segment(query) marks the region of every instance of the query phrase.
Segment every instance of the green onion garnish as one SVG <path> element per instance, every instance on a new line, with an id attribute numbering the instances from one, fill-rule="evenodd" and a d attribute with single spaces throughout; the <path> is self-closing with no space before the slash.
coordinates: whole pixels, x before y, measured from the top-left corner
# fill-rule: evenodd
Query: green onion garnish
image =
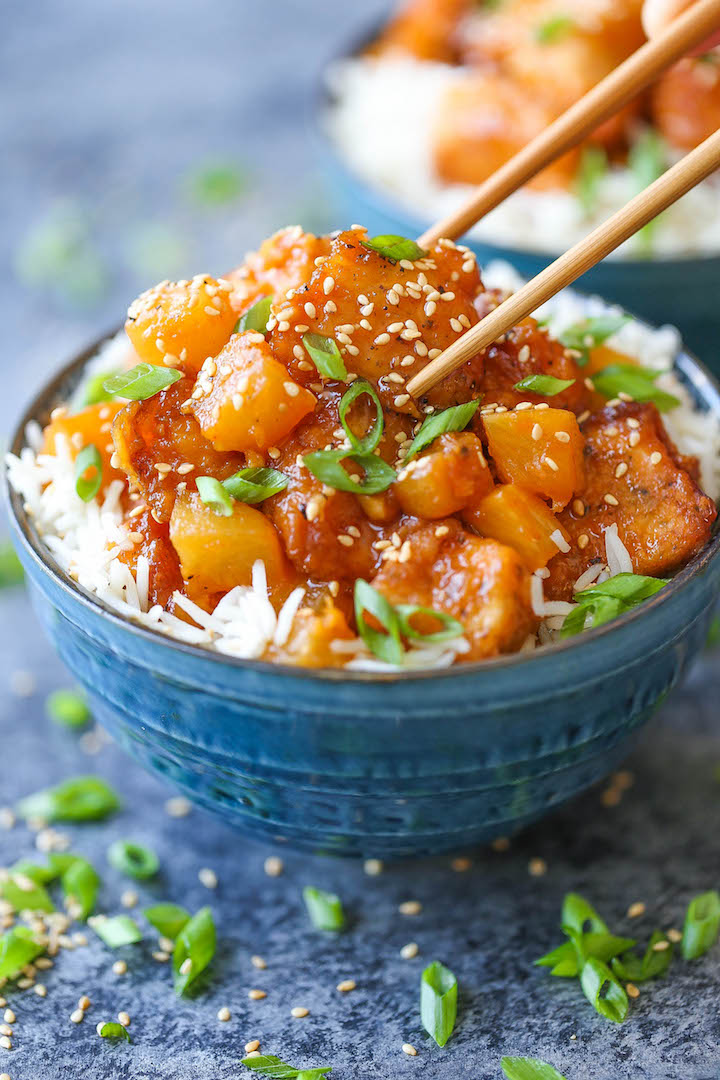
<path id="1" fill-rule="evenodd" d="M 667 580 L 628 573 L 621 573 L 598 585 L 594 585 L 573 595 L 577 605 L 566 617 L 561 630 L 561 637 L 565 638 L 580 633 L 588 627 L 595 628 L 632 610 L 645 600 L 651 597 L 667 584 Z"/>
<path id="2" fill-rule="evenodd" d="M 716 890 L 711 890 L 694 898 L 690 903 L 687 910 L 682 939 L 682 949 L 685 959 L 690 960 L 701 956 L 710 949 L 717 939 L 720 928 L 720 895 Z"/>
<path id="3" fill-rule="evenodd" d="M 4 588 L 16 585 L 22 583 L 24 579 L 24 572 L 19 559 L 12 545 L 8 542 L 0 543 L 0 588 Z"/>
<path id="4" fill-rule="evenodd" d="M 453 1031 L 456 1022 L 457 1004 L 457 980 L 454 974 L 441 963 L 435 961 L 426 967 L 421 976 L 421 996 L 420 1000 L 421 1020 L 424 1028 L 441 1047 L 445 1046 Z"/>
<path id="5" fill-rule="evenodd" d="M 379 592 L 362 578 L 355 581 L 354 598 L 355 617 L 359 634 L 371 652 L 387 663 L 401 666 L 405 656 L 402 637 L 414 639 L 429 644 L 450 640 L 463 634 L 465 628 L 459 621 L 444 613 L 417 605 L 393 605 Z M 411 620 L 416 615 L 426 616 L 438 621 L 444 629 L 422 633 L 413 626 Z M 367 622 L 366 613 L 374 617 L 387 633 L 376 629 Z"/>
<path id="6" fill-rule="evenodd" d="M 98 1026 L 97 1030 L 99 1035 L 104 1038 L 122 1038 L 131 1043 L 131 1037 L 125 1026 L 117 1022 L 106 1022 Z"/>
<path id="7" fill-rule="evenodd" d="M 572 31 L 576 24 L 572 16 L 565 14 L 558 14 L 549 18 L 537 27 L 535 31 L 535 38 L 537 42 L 544 45 L 553 44 L 561 40 L 565 37 Z"/>
<path id="8" fill-rule="evenodd" d="M 53 788 L 43 790 L 25 798 L 18 805 L 18 812 L 22 817 L 39 819 L 47 822 L 97 820 L 103 819 L 119 809 L 120 801 L 115 793 L 105 781 L 95 776 L 82 776 L 67 780 Z"/>
<path id="9" fill-rule="evenodd" d="M 98 916 L 90 919 L 89 923 L 97 935 L 111 948 L 116 948 L 142 941 L 142 934 L 135 920 L 127 915 L 118 915 L 113 917 Z"/>
<path id="10" fill-rule="evenodd" d="M 121 840 L 116 840 L 108 849 L 107 856 L 109 864 L 122 873 L 137 879 L 146 879 L 155 875 L 159 868 L 159 860 L 155 852 L 147 847 Z"/>
<path id="11" fill-rule="evenodd" d="M 342 930 L 345 924 L 345 916 L 340 896 L 314 887 L 308 886 L 303 889 L 303 898 L 309 915 L 314 927 L 324 931 L 337 931 Z"/>
<path id="12" fill-rule="evenodd" d="M 552 1066 L 538 1059 L 523 1057 L 502 1057 L 501 1066 L 507 1080 L 566 1080 L 563 1076 Z"/>
<path id="13" fill-rule="evenodd" d="M 567 328 L 558 335 L 558 340 L 566 347 L 580 354 L 577 362 L 579 366 L 584 366 L 589 362 L 589 351 L 602 344 L 619 331 L 627 322 L 631 321 L 629 316 L 623 314 L 618 316 L 612 315 L 606 315 L 588 318 Z"/>
<path id="14" fill-rule="evenodd" d="M 595 389 L 608 398 L 615 398 L 621 393 L 629 394 L 634 400 L 641 402 L 653 402 L 661 412 L 666 412 L 680 405 L 680 401 L 673 395 L 655 386 L 655 379 L 664 372 L 640 368 L 634 365 L 612 364 L 594 374 L 592 380 Z"/>
<path id="15" fill-rule="evenodd" d="M 535 374 L 527 377 L 515 384 L 514 389 L 519 391 L 526 390 L 536 394 L 549 397 L 557 395 L 574 384 L 576 379 L 564 380 L 550 376 Z"/>
<path id="16" fill-rule="evenodd" d="M 104 382 L 112 377 L 124 374 L 120 371 L 106 371 L 89 376 L 79 390 L 78 397 L 78 403 L 81 408 L 113 400 L 114 394 L 105 389 Z"/>
<path id="17" fill-rule="evenodd" d="M 116 375 L 105 378 L 103 385 L 104 390 L 111 395 L 132 400 L 145 400 L 170 386 L 182 377 L 182 373 L 176 369 L 153 365 L 143 362 L 126 371 Z"/>
<path id="18" fill-rule="evenodd" d="M 608 933 L 608 926 L 589 902 L 578 893 L 569 893 L 564 897 L 561 919 L 562 928 L 568 927 L 581 933 L 588 931 L 599 933 Z"/>
<path id="19" fill-rule="evenodd" d="M 378 494 L 388 489 L 396 478 L 396 471 L 381 458 L 373 453 L 359 454 L 349 449 L 317 451 L 304 456 L 303 460 L 305 465 L 312 474 L 323 483 L 336 489 L 362 495 Z M 359 480 L 350 475 L 341 463 L 347 459 L 362 468 L 363 478 Z"/>
<path id="20" fill-rule="evenodd" d="M 91 501 L 99 491 L 102 484 L 102 458 L 95 444 L 88 444 L 80 450 L 75 460 L 74 472 L 76 492 L 82 501 L 87 502 Z M 89 477 L 85 474 L 92 470 Z"/>
<path id="21" fill-rule="evenodd" d="M 408 451 L 404 458 L 404 464 L 432 443 L 436 438 L 445 433 L 455 431 L 462 431 L 467 427 L 480 404 L 480 399 L 451 407 L 427 417 L 423 422 Z"/>
<path id="22" fill-rule="evenodd" d="M 30 963 L 45 951 L 45 946 L 38 944 L 35 940 L 34 934 L 29 928 L 19 926 L 12 929 L 0 936 L 0 979 L 4 980 L 13 978 L 22 971 L 25 966 Z"/>
<path id="23" fill-rule="evenodd" d="M 606 151 L 598 146 L 586 146 L 583 150 L 575 182 L 577 195 L 586 215 L 591 215 L 597 207 L 599 187 L 602 180 L 608 172 L 609 165 Z"/>
<path id="24" fill-rule="evenodd" d="M 464 627 L 458 620 L 446 613 L 419 605 L 396 605 L 395 610 L 398 617 L 401 635 L 406 638 L 420 641 L 426 644 L 435 644 L 454 639 L 464 633 Z M 443 628 L 435 631 L 421 632 L 412 624 L 412 617 L 423 616 L 439 622 Z"/>
<path id="25" fill-rule="evenodd" d="M 263 467 L 246 467 L 222 482 L 222 486 L 235 500 L 248 504 L 254 504 L 259 503 L 285 489 L 289 482 L 289 477 L 285 474 L 276 469 Z"/>
<path id="26" fill-rule="evenodd" d="M 273 296 L 263 296 L 252 305 L 238 320 L 235 326 L 234 333 L 238 333 L 251 330 L 265 334 L 273 300 Z"/>
<path id="27" fill-rule="evenodd" d="M 21 873 L 11 872 L 7 879 L 0 883 L 0 896 L 12 905 L 16 911 L 29 910 L 49 913 L 55 911 L 55 907 L 44 885 Z"/>
<path id="28" fill-rule="evenodd" d="M 598 959 L 591 957 L 585 963 L 580 974 L 580 981 L 584 994 L 599 1014 L 614 1022 L 619 1023 L 623 1022 L 627 1016 L 629 1005 L 627 993 L 621 984 L 608 967 Z"/>
<path id="29" fill-rule="evenodd" d="M 65 727 L 74 728 L 81 728 L 86 726 L 91 719 L 91 712 L 83 695 L 76 691 L 61 689 L 50 694 L 47 698 L 45 704 L 46 713 L 53 722 Z"/>
<path id="30" fill-rule="evenodd" d="M 170 903 L 163 903 L 144 909 L 144 914 L 149 923 L 163 936 L 175 941 L 182 930 L 190 919 L 190 913 L 180 906 Z"/>
<path id="31" fill-rule="evenodd" d="M 423 258 L 429 253 L 420 247 L 414 240 L 396 234 L 388 234 L 375 237 L 368 240 L 361 241 L 362 246 L 366 247 L 394 263 L 404 260 L 412 262 Z"/>
<path id="32" fill-rule="evenodd" d="M 56 861 L 51 855 L 51 861 L 61 874 L 61 882 L 68 909 L 76 918 L 84 920 L 90 916 L 94 908 L 101 880 L 91 863 L 83 857 L 66 854 Z"/>
<path id="33" fill-rule="evenodd" d="M 332 1070 L 331 1066 L 305 1069 L 298 1069 L 288 1065 L 279 1058 L 273 1055 L 261 1055 L 256 1057 L 247 1057 L 242 1060 L 242 1064 L 249 1069 L 258 1073 L 263 1076 L 274 1078 L 274 1080 L 319 1080 Z"/>
<path id="34" fill-rule="evenodd" d="M 173 967 L 175 974 L 175 989 L 178 994 L 183 994 L 208 965 L 214 956 L 216 947 L 216 933 L 212 913 L 209 907 L 203 907 L 183 927 L 177 939 L 173 955 Z"/>
<path id="35" fill-rule="evenodd" d="M 667 150 L 662 137 L 655 131 L 648 127 L 631 146 L 628 155 L 628 167 L 634 179 L 637 192 L 644 190 L 664 173 L 667 167 Z M 652 247 L 652 238 L 658 222 L 658 217 L 646 224 L 636 235 L 643 243 L 645 250 L 649 253 Z"/>
<path id="36" fill-rule="evenodd" d="M 673 955 L 673 946 L 668 941 L 665 934 L 656 930 L 652 935 L 643 957 L 632 952 L 628 952 L 612 960 L 612 969 L 616 976 L 626 982 L 639 983 L 664 975 L 669 968 Z M 667 947 L 659 950 L 654 947 L 660 942 L 667 942 Z"/>
<path id="37" fill-rule="evenodd" d="M 56 866 L 54 862 L 59 856 L 51 854 L 50 859 L 51 865 L 47 866 L 43 866 L 29 862 L 28 860 L 20 860 L 11 867 L 11 873 L 16 874 L 21 874 L 35 882 L 41 884 L 47 884 L 55 881 L 65 867 L 66 863 L 61 867 Z M 68 855 L 68 859 L 73 858 Z"/>
<path id="38" fill-rule="evenodd" d="M 309 332 L 303 335 L 302 341 L 305 349 L 320 375 L 330 379 L 342 381 L 347 378 L 348 373 L 336 341 L 332 338 Z"/>
<path id="39" fill-rule="evenodd" d="M 375 390 L 367 380 L 356 379 L 340 400 L 338 411 L 340 421 L 347 437 L 356 452 L 362 454 L 372 453 L 378 445 L 382 436 L 384 425 L 382 406 Z M 363 395 L 367 395 L 376 407 L 376 418 L 372 427 L 361 439 L 357 438 L 350 428 L 346 420 L 347 411 L 356 399 Z"/>
<path id="40" fill-rule="evenodd" d="M 221 516 L 231 517 L 233 513 L 232 497 L 221 483 L 215 478 L 207 476 L 197 476 L 196 481 L 197 490 L 203 503 L 211 507 Z"/>

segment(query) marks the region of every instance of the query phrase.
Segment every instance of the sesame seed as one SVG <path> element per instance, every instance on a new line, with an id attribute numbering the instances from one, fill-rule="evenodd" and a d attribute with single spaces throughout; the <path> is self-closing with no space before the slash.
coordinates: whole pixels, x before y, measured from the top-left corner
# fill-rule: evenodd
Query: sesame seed
<path id="1" fill-rule="evenodd" d="M 363 867 L 365 874 L 369 876 L 378 876 L 383 872 L 384 866 L 383 862 L 380 859 L 370 858 L 364 861 Z"/>
<path id="2" fill-rule="evenodd" d="M 41 983 L 37 983 L 33 988 L 35 994 L 39 997 L 43 998 L 47 996 L 47 989 L 45 985 Z"/>
<path id="3" fill-rule="evenodd" d="M 202 885 L 209 889 L 216 889 L 218 882 L 217 874 L 210 868 L 201 868 L 198 873 L 198 878 Z"/>
<path id="4" fill-rule="evenodd" d="M 642 902 L 637 902 L 632 903 L 627 911 L 627 918 L 636 918 L 643 915 L 646 910 L 646 905 Z"/>
<path id="5" fill-rule="evenodd" d="M 328 276 L 324 279 L 323 286 L 323 290 L 325 295 L 329 295 L 332 291 L 335 285 L 335 280 L 332 276 Z"/>
<path id="6" fill-rule="evenodd" d="M 12 1049 L 12 1044 L 11 1039 L 7 1036 L 2 1036 L 0 1039 L 0 1047 L 4 1049 L 8 1050 Z"/>
<path id="7" fill-rule="evenodd" d="M 219 315 L 219 311 L 215 307 L 208 305 L 204 307 L 204 311 L 207 315 L 214 316 Z"/>
<path id="8" fill-rule="evenodd" d="M 296 333 L 303 333 L 308 332 L 310 328 L 307 324 L 303 324 L 299 323 L 300 324 L 296 324 L 294 328 Z"/>
<path id="9" fill-rule="evenodd" d="M 136 906 L 139 898 L 137 892 L 131 889 L 128 889 L 123 892 L 120 899 L 121 901 L 121 905 L 127 908 L 132 908 Z"/>
<path id="10" fill-rule="evenodd" d="M 258 1050 L 260 1046 L 260 1041 L 256 1039 L 250 1041 L 246 1043 L 244 1048 L 247 1053 L 251 1053 Z"/>
<path id="11" fill-rule="evenodd" d="M 169 961 L 170 957 L 170 953 L 166 951 L 161 950 L 157 950 L 152 952 L 152 958 L 157 962 L 161 963 L 165 963 Z"/>
<path id="12" fill-rule="evenodd" d="M 543 876 L 547 871 L 547 864 L 544 859 L 537 857 L 531 859 L 528 865 L 528 871 L 531 876 L 536 877 Z"/>
<path id="13" fill-rule="evenodd" d="M 252 1000 L 260 1000 L 264 999 L 267 995 L 264 990 L 256 989 L 251 989 L 248 993 L 248 997 Z"/>
<path id="14" fill-rule="evenodd" d="M 452 302 L 455 298 L 455 293 L 451 291 L 448 291 L 441 294 L 441 300 L 445 302 Z M 423 275 L 418 275 L 418 281 L 425 276 Z"/>
<path id="15" fill-rule="evenodd" d="M 627 419 L 627 425 L 632 429 L 637 429 L 640 427 L 640 423 L 635 417 L 631 417 Z"/>
<path id="16" fill-rule="evenodd" d="M 14 1030 L 8 1025 L 4 1024 L 0 1024 L 0 1035 L 12 1036 Z"/>
<path id="17" fill-rule="evenodd" d="M 617 499 L 611 493 L 607 493 L 603 496 L 603 500 L 607 505 L 614 506 L 618 506 L 619 504 Z"/>
<path id="18" fill-rule="evenodd" d="M 386 293 L 386 298 L 389 303 L 394 306 L 398 305 L 400 301 L 400 298 L 393 288 Z"/>
<path id="19" fill-rule="evenodd" d="M 661 952 L 667 950 L 670 946 L 670 942 L 666 940 L 662 940 L 655 943 L 652 947 L 653 951 Z"/>
<path id="20" fill-rule="evenodd" d="M 672 928 L 667 931 L 667 936 L 670 941 L 674 943 L 679 943 L 682 939 L 682 934 L 678 929 Z"/>
<path id="21" fill-rule="evenodd" d="M 563 431 L 555 431 L 555 438 L 562 443 L 570 443 L 570 433 Z"/>
<path id="22" fill-rule="evenodd" d="M 650 462 L 652 466 L 659 464 L 662 459 L 662 454 L 658 451 L 654 451 L 650 456 Z"/>
<path id="23" fill-rule="evenodd" d="M 228 1022 L 231 1018 L 231 1013 L 228 1007 L 221 1007 L 217 1013 L 217 1019 L 222 1022 Z"/>
<path id="24" fill-rule="evenodd" d="M 283 861 L 278 856 L 270 856 L 264 860 L 264 871 L 268 876 L 275 877 L 279 876 L 283 873 L 284 867 Z"/>
<path id="25" fill-rule="evenodd" d="M 543 433 L 543 429 L 539 423 L 535 423 L 531 431 L 531 436 L 534 441 L 539 441 Z"/>
<path id="26" fill-rule="evenodd" d="M 389 333 L 383 332 L 374 339 L 374 345 L 383 345 L 389 343 L 391 339 Z"/>
<path id="27" fill-rule="evenodd" d="M 256 969 L 260 970 L 264 970 L 267 968 L 267 964 L 263 957 L 254 954 L 251 958 L 251 963 Z"/>
<path id="28" fill-rule="evenodd" d="M 16 1016 L 13 1010 L 9 1008 L 7 1008 L 4 1013 L 3 1018 L 5 1023 L 11 1025 L 16 1022 Z"/>
<path id="29" fill-rule="evenodd" d="M 436 305 L 435 301 L 428 301 L 424 307 L 424 312 L 427 317 L 432 317 L 436 310 Z"/>
<path id="30" fill-rule="evenodd" d="M 338 542 L 343 546 L 348 547 L 353 546 L 354 542 L 353 537 L 341 534 L 337 536 Z"/>
<path id="31" fill-rule="evenodd" d="M 422 910 L 422 904 L 416 900 L 410 900 L 401 903 L 398 908 L 399 913 L 403 915 L 410 916 L 418 915 Z"/>
<path id="32" fill-rule="evenodd" d="M 578 538 L 577 545 L 580 550 L 584 550 L 587 546 L 589 542 L 589 536 L 586 534 L 581 534 Z"/>
<path id="33" fill-rule="evenodd" d="M 414 1046 L 408 1043 L 402 1043 L 402 1050 L 406 1055 L 411 1056 L 417 1056 L 417 1051 Z"/>
<path id="34" fill-rule="evenodd" d="M 413 959 L 418 955 L 419 947 L 416 942 L 411 942 L 401 947 L 400 954 L 403 959 Z"/>
<path id="35" fill-rule="evenodd" d="M 640 441 L 640 433 L 637 431 L 631 431 L 628 441 L 630 446 L 633 447 L 637 446 Z"/>
<path id="36" fill-rule="evenodd" d="M 397 396 L 394 400 L 394 405 L 397 407 L 401 407 L 405 405 L 410 399 L 410 394 L 403 394 Z"/>
<path id="37" fill-rule="evenodd" d="M 192 805 L 188 799 L 183 796 L 176 796 L 167 800 L 165 804 L 166 813 L 170 816 L 176 818 L 181 818 L 186 816 L 192 811 Z"/>
<path id="38" fill-rule="evenodd" d="M 192 959 L 189 957 L 187 957 L 180 966 L 179 971 L 180 975 L 187 975 L 191 973 L 192 969 Z"/>
<path id="39" fill-rule="evenodd" d="M 548 467 L 553 471 L 559 471 L 559 467 L 553 458 L 545 455 L 545 462 Z"/>
<path id="40" fill-rule="evenodd" d="M 299 395 L 300 388 L 297 384 L 290 382 L 284 382 L 284 388 L 289 397 L 295 397 Z"/>
<path id="41" fill-rule="evenodd" d="M 624 461 L 618 464 L 615 470 L 615 478 L 621 478 L 628 470 L 628 466 Z"/>
<path id="42" fill-rule="evenodd" d="M 325 314 L 334 314 L 337 310 L 337 306 L 332 300 L 328 300 L 324 306 L 324 310 Z"/>
<path id="43" fill-rule="evenodd" d="M 304 310 L 307 316 L 312 319 L 315 319 L 317 314 L 315 305 L 309 301 L 304 304 Z"/>
<path id="44" fill-rule="evenodd" d="M 351 979 L 346 979 L 338 983 L 336 989 L 342 993 L 346 993 L 356 989 L 356 984 L 355 980 Z"/>
<path id="45" fill-rule="evenodd" d="M 572 504 L 572 509 L 574 514 L 579 517 L 583 517 L 585 513 L 585 504 L 580 498 L 576 498 Z"/>
<path id="46" fill-rule="evenodd" d="M 459 320 L 455 318 L 451 318 L 450 321 L 451 328 L 457 333 L 462 333 L 463 327 Z"/>
<path id="47" fill-rule="evenodd" d="M 387 331 L 390 333 L 396 333 L 401 331 L 404 326 L 404 322 L 394 322 L 387 327 Z"/>
<path id="48" fill-rule="evenodd" d="M 628 982 L 625 987 L 628 997 L 635 999 L 640 996 L 640 991 L 636 985 L 630 982 Z"/>
<path id="49" fill-rule="evenodd" d="M 77 1024 L 81 1023 L 84 1018 L 84 1011 L 78 1008 L 70 1014 L 70 1019 L 72 1023 Z"/>
<path id="50" fill-rule="evenodd" d="M 127 964 L 124 960 L 119 960 L 113 963 L 112 968 L 113 973 L 117 975 L 123 975 L 127 973 Z"/>
<path id="51" fill-rule="evenodd" d="M 131 1019 L 128 1013 L 124 1011 L 119 1012 L 117 1017 L 118 1021 L 122 1026 L 127 1028 L 131 1024 Z"/>
<path id="52" fill-rule="evenodd" d="M 295 1018 L 303 1018 L 309 1015 L 309 1011 L 306 1007 L 300 1006 L 296 1006 L 290 1009 L 291 1015 Z"/>

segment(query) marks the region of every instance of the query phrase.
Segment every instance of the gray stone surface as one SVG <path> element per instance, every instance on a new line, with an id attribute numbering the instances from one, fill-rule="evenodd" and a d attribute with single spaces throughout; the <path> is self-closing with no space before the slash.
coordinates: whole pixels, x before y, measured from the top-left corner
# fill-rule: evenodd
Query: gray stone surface
<path id="1" fill-rule="evenodd" d="M 199 811 L 175 821 L 163 811 L 168 792 L 110 745 L 89 757 L 77 735 L 56 728 L 43 717 L 44 695 L 68 679 L 39 632 L 21 589 L 0 594 L 0 746 L 0 805 L 73 774 L 95 770 L 116 784 L 126 808 L 108 824 L 68 828 L 73 849 L 92 858 L 104 876 L 101 909 L 116 912 L 125 882 L 105 864 L 106 846 L 118 836 L 155 846 L 163 862 L 160 879 L 140 889 L 142 900 L 173 899 L 192 908 L 211 902 L 219 924 L 220 948 L 210 976 L 190 1001 L 175 999 L 168 969 L 151 960 L 152 940 L 124 951 L 130 970 L 124 978 L 111 974 L 113 955 L 99 941 L 67 954 L 47 976 L 48 998 L 12 994 L 17 1019 L 12 1052 L 0 1051 L 0 1069 L 16 1080 L 234 1080 L 247 1073 L 238 1065 L 248 1038 L 297 1065 L 331 1064 L 337 1077 L 495 1080 L 502 1054 L 529 1054 L 552 1061 L 569 1080 L 709 1080 L 718 1076 L 720 948 L 691 966 L 678 960 L 666 981 L 647 985 L 624 1026 L 609 1025 L 592 1012 L 574 983 L 551 979 L 531 962 L 557 942 L 562 895 L 571 888 L 585 893 L 618 929 L 646 936 L 656 927 L 678 926 L 691 895 L 719 884 L 720 811 L 717 653 L 707 657 L 646 733 L 632 763 L 637 781 L 618 808 L 605 809 L 596 790 L 517 840 L 509 854 L 474 852 L 469 872 L 454 873 L 447 858 L 397 864 L 371 879 L 354 863 L 284 854 L 285 874 L 272 880 L 263 873 L 264 850 Z M 386 5 L 378 0 L 351 7 L 313 0 L 266 5 L 253 0 L 221 0 L 202 6 L 176 0 L 109 2 L 36 0 L 32 5 L 3 5 L 0 61 L 1 207 L 3 366 L 0 430 L 7 430 L 20 404 L 63 357 L 118 320 L 128 299 L 163 269 L 163 241 L 154 245 L 155 273 L 127 253 L 158 223 L 183 239 L 167 271 L 222 270 L 272 228 L 291 220 L 332 224 L 320 159 L 307 125 L 322 61 Z M 56 289 L 27 286 L 14 270 L 31 237 L 60 203 L 74 205 L 109 273 L 108 288 L 93 306 L 73 307 Z M 419 971 L 433 957 L 445 961 L 460 977 L 461 999 L 456 1035 L 442 1052 L 421 1032 L 417 1008 Z M 248 195 L 230 206 L 209 211 L 190 204 L 182 180 L 189 169 L 212 158 L 240 159 L 250 175 Z M 339 891 L 353 919 L 349 931 L 336 939 L 312 930 L 302 907 L 300 888 L 309 883 Z M 95 1036 L 95 1023 L 129 1010 L 134 1045 L 110 1045 Z M 33 853 L 34 835 L 20 827 L 0 835 L 0 863 Z M 83 992 L 94 1001 L 85 1023 L 75 1028 L 68 1017 Z M 201 866 L 215 869 L 221 884 L 212 895 L 197 880 Z M 630 902 L 645 900 L 648 915 L 632 924 L 623 916 Z M 405 898 L 422 901 L 422 914 L 403 918 L 396 907 Z M 548 861 L 546 876 L 529 877 L 528 861 L 537 856 Z M 420 945 L 420 957 L 404 962 L 398 950 L 411 939 Z M 334 986 L 350 976 L 359 988 L 344 997 Z M 267 958 L 265 973 L 250 966 L 254 952 Z M 304 1021 L 289 1016 L 297 1003 L 311 1009 Z M 248 1001 L 252 986 L 268 990 L 265 1001 Z M 233 1010 L 230 1024 L 215 1020 L 222 1004 Z M 418 1047 L 416 1059 L 401 1053 L 404 1040 Z"/>

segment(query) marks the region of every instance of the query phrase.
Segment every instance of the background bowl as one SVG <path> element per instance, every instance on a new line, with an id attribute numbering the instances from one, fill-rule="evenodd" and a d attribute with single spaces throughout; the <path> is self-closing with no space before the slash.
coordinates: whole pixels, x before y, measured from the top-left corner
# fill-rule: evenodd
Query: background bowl
<path id="1" fill-rule="evenodd" d="M 720 252 L 715 256 L 681 257 L 649 259 L 606 259 L 579 278 L 576 287 L 618 304 L 656 325 L 671 323 L 679 328 L 686 346 L 699 356 L 716 374 L 720 375 L 720 348 L 717 343 L 718 301 L 720 294 Z M 329 177 L 338 222 L 361 221 L 373 235 L 392 233 L 413 237 L 420 235 L 432 224 L 396 198 L 357 175 L 343 160 L 334 141 L 327 133 L 324 118 L 333 101 L 333 94 L 326 81 L 319 89 L 315 117 L 315 130 L 325 171 Z M 555 254 L 493 244 L 487 241 L 464 237 L 464 241 L 477 255 L 481 267 L 495 259 L 508 260 L 526 279 L 535 276 L 566 249 L 561 245 Z M 378 34 L 380 27 L 376 26 L 345 52 L 342 57 L 349 58 L 362 52 Z"/>
<path id="2" fill-rule="evenodd" d="M 71 580 L 57 565 L 38 536 L 18 494 L 9 491 L 10 520 L 36 613 L 63 660 L 86 690 L 96 718 L 146 767 L 163 775 L 188 796 L 248 832 L 309 849 L 380 857 L 439 852 L 490 840 L 537 819 L 612 770 L 629 749 L 632 740 L 702 647 L 720 588 L 720 539 L 719 535 L 660 593 L 627 616 L 580 637 L 537 653 L 457 666 L 447 671 L 380 676 L 360 673 L 318 672 L 225 657 L 178 642 L 126 620 Z M 28 420 L 46 423 L 51 410 L 71 393 L 95 344 L 60 374 L 30 405 L 14 436 L 11 449 L 20 452 Z M 702 407 L 720 413 L 720 388 L 697 362 L 682 352 L 675 368 Z"/>

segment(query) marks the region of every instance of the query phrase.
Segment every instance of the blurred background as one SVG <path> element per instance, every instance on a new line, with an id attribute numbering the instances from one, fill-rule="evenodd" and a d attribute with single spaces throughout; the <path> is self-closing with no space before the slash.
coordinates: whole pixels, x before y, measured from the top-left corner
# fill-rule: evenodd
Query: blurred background
<path id="1" fill-rule="evenodd" d="M 0 38 L 0 200 L 4 213 L 0 239 L 2 276 L 3 392 L 0 396 L 0 432 L 7 438 L 20 405 L 30 398 L 43 379 L 89 341 L 121 322 L 129 302 L 137 293 L 161 278 L 225 272 L 275 228 L 296 222 L 315 230 L 337 225 L 324 183 L 320 144 L 311 126 L 320 73 L 328 59 L 392 6 L 389 0 L 366 0 L 360 5 L 334 4 L 327 0 L 217 0 L 210 6 L 182 0 L 110 0 L 36 0 L 32 4 L 4 5 Z"/>

